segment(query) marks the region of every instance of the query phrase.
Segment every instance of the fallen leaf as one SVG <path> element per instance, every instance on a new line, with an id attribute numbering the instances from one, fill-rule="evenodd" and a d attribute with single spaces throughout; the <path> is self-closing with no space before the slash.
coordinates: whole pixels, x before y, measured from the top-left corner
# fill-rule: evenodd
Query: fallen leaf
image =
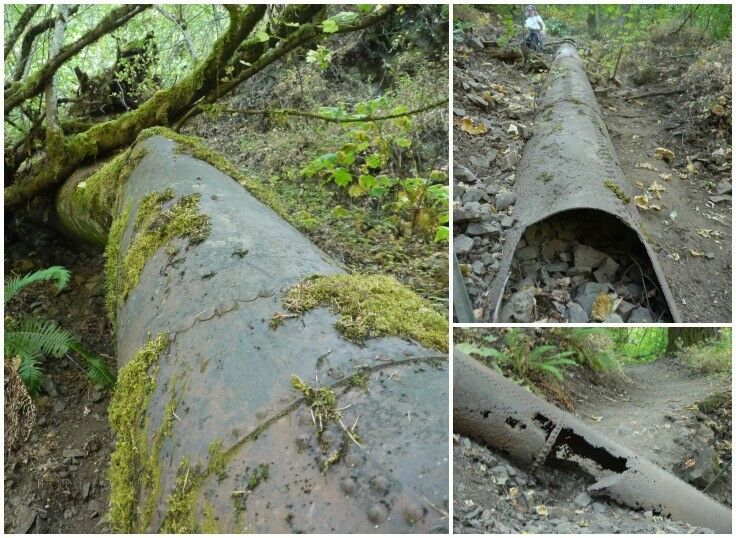
<path id="1" fill-rule="evenodd" d="M 649 199 L 647 195 L 639 195 L 634 197 L 634 201 L 637 207 L 646 210 L 661 210 L 661 206 L 649 203 Z"/>
<path id="2" fill-rule="evenodd" d="M 637 181 L 636 184 L 636 186 L 642 189 L 644 189 L 644 185 L 643 182 L 639 181 Z"/>
<path id="3" fill-rule="evenodd" d="M 688 164 L 686 166 L 687 171 L 692 174 L 695 175 L 699 174 L 698 170 L 692 162 L 693 161 L 688 160 Z"/>
<path id="4" fill-rule="evenodd" d="M 507 133 L 511 134 L 513 138 L 519 139 L 518 138 L 520 137 L 519 128 L 515 124 L 511 124 L 507 130 Z"/>
<path id="5" fill-rule="evenodd" d="M 673 162 L 675 158 L 675 154 L 670 150 L 665 148 L 659 147 L 655 149 L 654 156 L 667 162 L 668 164 Z"/>
<path id="6" fill-rule="evenodd" d="M 691 249 L 690 250 L 690 254 L 695 257 L 701 257 L 705 256 L 705 253 Z"/>
<path id="7" fill-rule="evenodd" d="M 674 252 L 670 254 L 670 257 L 676 261 L 678 261 L 680 260 L 680 256 L 679 253 L 675 252 Z"/>
<path id="8" fill-rule="evenodd" d="M 662 173 L 659 177 L 663 180 L 666 181 L 670 181 L 672 177 L 672 174 L 666 174 Z"/>
<path id="9" fill-rule="evenodd" d="M 602 420 L 604 418 L 601 416 L 590 415 L 590 418 L 593 420 L 598 422 Z"/>
<path id="10" fill-rule="evenodd" d="M 689 459 L 685 461 L 684 465 L 685 469 L 689 469 L 695 466 L 696 462 L 694 458 L 689 458 Z"/>
<path id="11" fill-rule="evenodd" d="M 544 517 L 548 516 L 549 512 L 547 507 L 544 505 L 539 505 L 535 507 L 535 509 L 536 513 L 541 516 Z"/>
<path id="12" fill-rule="evenodd" d="M 653 171 L 658 171 L 654 166 L 647 162 L 641 162 L 636 164 L 636 168 L 652 170 Z"/>
<path id="13" fill-rule="evenodd" d="M 583 519 L 582 519 L 577 522 L 579 526 L 584 528 L 589 526 L 589 522 L 587 520 Z"/>
<path id="14" fill-rule="evenodd" d="M 661 199 L 661 193 L 666 191 L 666 190 L 662 185 L 658 184 L 655 179 L 652 183 L 647 189 L 648 191 L 653 193 L 657 198 L 657 199 Z"/>
<path id="15" fill-rule="evenodd" d="M 471 117 L 465 115 L 459 122 L 460 128 L 469 134 L 474 135 L 478 135 L 483 134 L 487 132 L 487 127 L 481 122 L 475 125 Z"/>
<path id="16" fill-rule="evenodd" d="M 518 489 L 518 487 L 514 486 L 509 489 L 509 495 L 513 498 L 514 498 L 518 497 L 520 493 Z"/>
<path id="17" fill-rule="evenodd" d="M 596 298 L 592 307 L 592 317 L 598 321 L 602 321 L 605 319 L 615 311 L 614 300 L 614 296 L 609 295 L 607 292 L 601 292 Z"/>

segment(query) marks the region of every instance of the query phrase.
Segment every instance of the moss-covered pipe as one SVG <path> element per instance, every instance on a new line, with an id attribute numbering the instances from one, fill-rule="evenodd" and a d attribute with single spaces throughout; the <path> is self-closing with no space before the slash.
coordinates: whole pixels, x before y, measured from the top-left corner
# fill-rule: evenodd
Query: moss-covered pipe
<path id="1" fill-rule="evenodd" d="M 108 234 L 107 255 L 108 307 L 115 320 L 120 377 L 109 412 L 117 443 L 111 462 L 111 520 L 117 532 L 448 532 L 448 422 L 447 319 L 391 278 L 348 275 L 299 232 L 226 173 L 189 153 L 218 164 L 219 158 L 182 138 L 154 136 L 139 142 L 124 159 L 98 177 L 120 190 L 111 202 L 115 216 Z M 95 195 L 72 208 L 102 207 L 101 199 Z"/>

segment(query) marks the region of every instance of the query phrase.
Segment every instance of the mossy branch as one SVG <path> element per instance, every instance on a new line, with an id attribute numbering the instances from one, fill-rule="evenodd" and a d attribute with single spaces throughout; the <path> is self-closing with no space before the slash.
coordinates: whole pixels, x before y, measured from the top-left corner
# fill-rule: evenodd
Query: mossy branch
<path id="1" fill-rule="evenodd" d="M 222 108 L 216 107 L 215 110 L 224 113 L 231 113 L 247 115 L 271 115 L 276 116 L 281 115 L 302 117 L 320 120 L 332 123 L 353 123 L 382 121 L 415 115 L 444 105 L 450 101 L 447 97 L 416 109 L 405 112 L 378 116 L 363 115 L 359 115 L 347 117 L 338 117 L 303 111 L 292 109 L 244 109 Z"/>

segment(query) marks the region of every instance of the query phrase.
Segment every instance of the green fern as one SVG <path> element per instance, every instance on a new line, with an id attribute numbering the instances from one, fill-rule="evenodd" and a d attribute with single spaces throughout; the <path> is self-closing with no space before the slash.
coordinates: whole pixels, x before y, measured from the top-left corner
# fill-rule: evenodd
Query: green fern
<path id="1" fill-rule="evenodd" d="M 46 269 L 41 270 L 28 274 L 23 277 L 13 277 L 5 284 L 4 291 L 4 304 L 7 305 L 10 300 L 19 292 L 24 288 L 31 284 L 46 281 L 56 281 L 58 291 L 60 291 L 65 288 L 69 281 L 70 277 L 70 272 L 62 266 L 53 266 Z"/>
<path id="2" fill-rule="evenodd" d="M 43 377 L 40 361 L 45 356 L 59 358 L 71 352 L 75 352 L 83 358 L 85 365 L 83 369 L 92 380 L 106 387 L 112 387 L 115 383 L 115 376 L 102 359 L 86 349 L 72 333 L 61 328 L 54 321 L 22 317 L 18 319 L 9 319 L 6 324 L 4 336 L 4 352 L 5 360 L 19 359 L 18 374 L 32 395 L 38 394 Z M 13 277 L 5 286 L 5 305 L 25 287 L 34 283 L 45 281 L 55 281 L 60 291 L 69 283 L 70 272 L 63 267 L 55 266 L 20 277 Z"/>

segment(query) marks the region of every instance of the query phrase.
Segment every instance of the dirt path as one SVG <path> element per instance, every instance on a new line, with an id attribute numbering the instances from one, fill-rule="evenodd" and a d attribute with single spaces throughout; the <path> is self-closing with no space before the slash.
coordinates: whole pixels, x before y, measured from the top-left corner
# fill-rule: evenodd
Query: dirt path
<path id="1" fill-rule="evenodd" d="M 685 461 L 689 455 L 688 450 L 676 441 L 690 429 L 698 412 L 693 403 L 702 400 L 713 393 L 720 384 L 716 381 L 694 372 L 674 359 L 664 358 L 651 363 L 632 365 L 624 369 L 624 378 L 613 386 L 608 384 L 596 387 L 592 391 L 589 383 L 576 381 L 570 391 L 576 402 L 576 413 L 580 418 L 611 438 L 616 439 L 635 453 L 648 459 L 669 470 Z"/>
<path id="2" fill-rule="evenodd" d="M 710 194 L 706 188 L 706 181 L 714 185 L 728 180 L 730 173 L 713 173 L 704 168 L 698 175 L 686 171 L 687 153 L 678 136 L 673 136 L 679 129 L 664 120 L 655 107 L 657 97 L 649 100 L 631 100 L 611 97 L 599 99 L 605 120 L 625 176 L 639 195 L 655 181 L 666 189 L 654 203 L 661 206 L 661 211 L 639 210 L 642 229 L 654 245 L 672 291 L 678 301 L 684 322 L 730 322 L 731 316 L 731 203 L 726 201 L 715 204 L 709 201 Z M 653 156 L 657 147 L 665 147 L 675 152 L 675 167 Z M 708 256 L 692 256 L 691 250 L 702 253 Z M 687 173 L 688 179 L 680 179 L 679 172 Z M 697 230 L 710 230 L 702 233 L 711 237 L 700 236 Z M 641 167 L 649 165 L 652 169 Z"/>

